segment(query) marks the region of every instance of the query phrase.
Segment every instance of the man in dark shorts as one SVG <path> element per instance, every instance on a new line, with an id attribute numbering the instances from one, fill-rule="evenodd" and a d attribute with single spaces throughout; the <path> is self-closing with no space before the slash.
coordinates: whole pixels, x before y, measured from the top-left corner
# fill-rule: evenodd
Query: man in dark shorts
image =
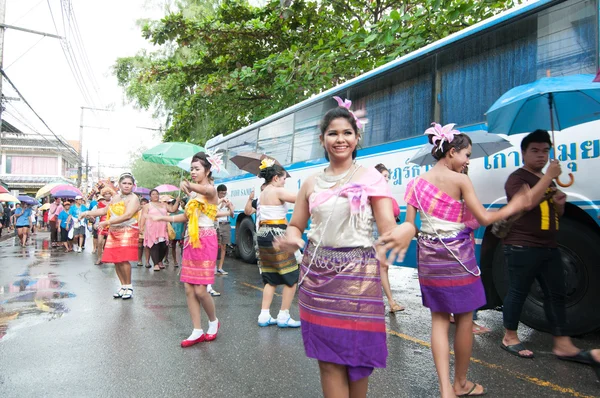
<path id="1" fill-rule="evenodd" d="M 228 273 L 223 270 L 223 266 L 226 254 L 227 244 L 231 242 L 231 228 L 229 218 L 234 216 L 234 208 L 232 203 L 226 198 L 227 192 L 227 187 L 222 184 L 217 187 L 217 191 L 219 202 L 219 211 L 229 211 L 229 215 L 222 216 L 217 218 L 218 222 L 218 239 L 220 250 L 220 256 L 216 273 L 222 275 L 227 275 Z"/>
<path id="2" fill-rule="evenodd" d="M 83 203 L 83 197 L 79 195 L 75 197 L 75 204 L 70 207 L 69 213 L 71 217 L 70 221 L 74 222 L 74 231 L 73 236 L 74 244 L 77 243 L 78 247 L 74 249 L 74 251 L 80 253 L 82 252 L 83 244 L 84 237 L 86 233 L 86 220 L 79 220 L 79 215 L 83 212 L 87 211 L 86 207 Z"/>
<path id="3" fill-rule="evenodd" d="M 512 354 L 522 358 L 533 358 L 534 354 L 521 343 L 517 334 L 517 330 L 523 306 L 534 280 L 538 280 L 544 294 L 544 310 L 552 328 L 551 332 L 554 337 L 553 352 L 556 358 L 589 364 L 600 359 L 600 350 L 583 351 L 576 347 L 565 333 L 565 326 L 567 322 L 565 305 L 566 291 L 562 262 L 557 241 L 557 233 L 560 224 L 558 219 L 565 213 L 566 195 L 555 187 L 553 179 L 561 175 L 560 163 L 556 160 L 552 160 L 545 174 L 541 172 L 548 162 L 551 141 L 548 132 L 544 130 L 537 130 L 524 138 L 521 145 L 524 166 L 511 174 L 504 187 L 509 201 L 525 184 L 530 187 L 533 199 L 530 208 L 513 224 L 504 241 L 504 250 L 509 276 L 509 290 L 504 301 L 503 314 L 505 333 L 502 343 L 502 348 Z"/>
<path id="4" fill-rule="evenodd" d="M 68 236 L 69 231 L 73 222 L 69 213 L 71 205 L 69 202 L 65 202 L 63 206 L 60 207 L 63 209 L 58 215 L 56 219 L 56 224 L 59 240 L 65 248 L 65 251 L 68 252 L 73 251 L 72 247 L 72 243 Z"/>

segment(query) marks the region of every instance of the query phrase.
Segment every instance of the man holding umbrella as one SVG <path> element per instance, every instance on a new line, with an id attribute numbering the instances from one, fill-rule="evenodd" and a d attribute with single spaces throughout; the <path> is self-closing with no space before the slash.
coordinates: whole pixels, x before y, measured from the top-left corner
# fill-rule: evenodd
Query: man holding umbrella
<path id="1" fill-rule="evenodd" d="M 56 197 L 50 207 L 48 211 L 48 221 L 50 225 L 51 241 L 52 247 L 56 247 L 60 246 L 58 235 L 57 223 L 58 215 L 63 211 L 63 207 L 61 203 L 61 198 Z"/>
<path id="2" fill-rule="evenodd" d="M 523 358 L 533 358 L 534 354 L 521 343 L 516 333 L 522 309 L 534 280 L 538 280 L 545 296 L 544 309 L 551 326 L 554 339 L 553 353 L 560 359 L 598 366 L 600 363 L 590 351 L 581 351 L 564 332 L 567 321 L 565 304 L 566 292 L 561 256 L 558 248 L 557 235 L 559 227 L 559 219 L 564 213 L 566 201 L 566 194 L 558 190 L 553 180 L 562 174 L 558 160 L 552 160 L 545 174 L 541 172 L 548 162 L 551 145 L 550 135 L 544 130 L 537 130 L 525 137 L 521 144 L 524 166 L 511 174 L 505 185 L 505 189 L 508 201 L 525 183 L 530 187 L 533 199 L 531 207 L 515 221 L 504 240 L 504 250 L 509 276 L 509 290 L 504 300 L 503 315 L 506 332 L 502 341 L 502 348 L 513 355 Z"/>

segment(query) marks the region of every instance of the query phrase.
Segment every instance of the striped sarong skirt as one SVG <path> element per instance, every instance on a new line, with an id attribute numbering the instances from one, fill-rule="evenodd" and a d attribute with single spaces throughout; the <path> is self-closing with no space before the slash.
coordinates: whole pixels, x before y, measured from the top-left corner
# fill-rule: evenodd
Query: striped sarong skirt
<path id="1" fill-rule="evenodd" d="M 284 235 L 287 227 L 285 224 L 262 224 L 259 229 L 257 235 L 258 254 L 262 272 L 263 283 L 275 286 L 280 285 L 294 286 L 298 282 L 299 272 L 298 263 L 294 255 L 284 251 L 276 250 L 273 246 L 273 242 L 276 237 Z"/>
<path id="2" fill-rule="evenodd" d="M 189 241 L 189 238 L 186 238 L 182 256 L 180 280 L 182 282 L 197 285 L 204 285 L 213 284 L 215 279 L 215 269 L 218 250 L 217 233 L 214 228 L 200 228 L 200 248 L 193 248 Z"/>
<path id="3" fill-rule="evenodd" d="M 423 305 L 429 308 L 434 312 L 443 312 L 460 314 L 473 311 L 483 307 L 486 303 L 485 293 L 480 276 L 475 276 L 471 273 L 478 274 L 477 262 L 475 254 L 475 247 L 472 238 L 466 234 L 461 234 L 457 237 L 444 239 L 443 244 L 439 239 L 421 235 L 418 240 L 418 273 Z M 465 267 L 456 260 L 455 256 L 462 261 Z"/>
<path id="4" fill-rule="evenodd" d="M 347 366 L 350 379 L 356 380 L 369 375 L 375 367 L 385 368 L 388 353 L 386 343 L 385 309 L 382 294 L 379 262 L 375 259 L 375 248 L 319 248 L 313 260 L 314 246 L 310 241 L 305 250 L 301 268 L 301 283 L 298 296 L 300 311 L 302 333 L 306 355 L 324 362 L 330 362 Z"/>

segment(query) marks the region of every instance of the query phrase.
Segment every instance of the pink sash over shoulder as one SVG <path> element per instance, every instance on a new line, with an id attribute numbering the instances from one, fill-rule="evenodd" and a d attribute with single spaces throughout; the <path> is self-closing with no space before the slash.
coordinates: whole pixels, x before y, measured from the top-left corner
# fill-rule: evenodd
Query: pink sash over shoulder
<path id="1" fill-rule="evenodd" d="M 473 239 L 473 229 L 478 227 L 478 223 L 462 201 L 458 201 L 423 178 L 418 178 L 409 182 L 405 196 L 406 203 L 419 210 L 421 221 L 421 230 L 419 234 L 417 256 L 418 272 L 423 304 L 434 312 L 442 312 L 459 314 L 476 310 L 487 304 L 475 253 L 475 243 Z"/>

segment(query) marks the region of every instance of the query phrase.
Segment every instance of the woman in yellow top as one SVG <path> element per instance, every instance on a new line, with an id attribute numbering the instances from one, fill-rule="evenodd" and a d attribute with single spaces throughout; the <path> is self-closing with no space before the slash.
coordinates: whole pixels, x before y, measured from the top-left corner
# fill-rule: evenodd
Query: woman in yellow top
<path id="1" fill-rule="evenodd" d="M 121 283 L 119 291 L 112 296 L 115 298 L 130 299 L 134 296 L 131 281 L 131 266 L 130 261 L 137 261 L 137 251 L 139 231 L 138 227 L 137 214 L 140 208 L 139 198 L 132 192 L 135 184 L 135 179 L 131 173 L 123 173 L 119 179 L 119 193 L 113 196 L 108 206 L 101 209 L 82 212 L 78 218 L 90 218 L 106 216 L 106 220 L 99 223 L 97 228 L 108 229 L 108 235 L 101 261 L 107 263 L 114 263 L 117 274 Z"/>
<path id="2" fill-rule="evenodd" d="M 211 341 L 216 339 L 219 326 L 213 299 L 207 290 L 207 285 L 214 283 L 215 268 L 218 248 L 217 235 L 214 224 L 218 209 L 218 199 L 216 189 L 210 182 L 211 170 L 219 167 L 221 163 L 218 155 L 207 156 L 205 152 L 200 152 L 193 156 L 191 164 L 191 175 L 193 182 L 183 181 L 180 188 L 190 197 L 183 214 L 169 216 L 155 215 L 148 215 L 153 221 L 188 222 L 182 258 L 180 281 L 184 283 L 188 308 L 194 328 L 190 336 L 181 342 L 181 347 L 188 347 L 204 341 Z M 201 327 L 201 311 L 202 307 L 209 318 L 209 325 L 206 335 Z"/>

